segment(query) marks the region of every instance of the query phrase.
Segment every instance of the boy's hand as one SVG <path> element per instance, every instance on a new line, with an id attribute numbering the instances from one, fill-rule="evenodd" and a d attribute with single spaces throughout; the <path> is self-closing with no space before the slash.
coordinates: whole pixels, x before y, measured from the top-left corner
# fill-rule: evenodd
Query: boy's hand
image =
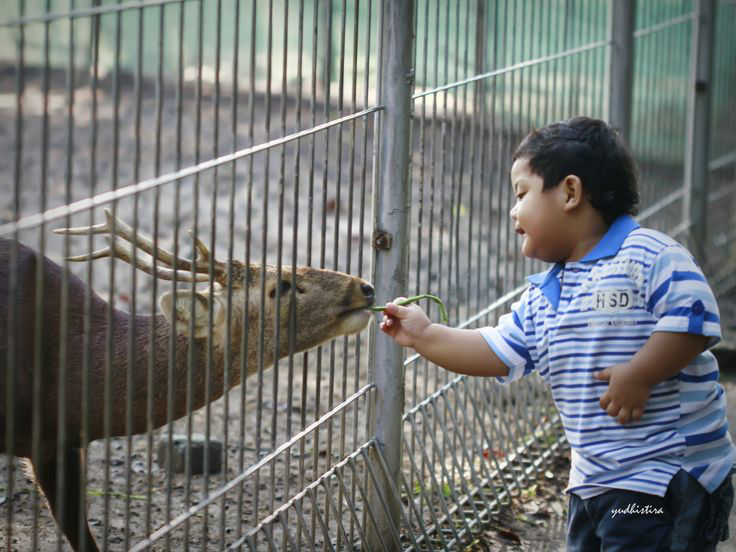
<path id="1" fill-rule="evenodd" d="M 422 337 L 426 329 L 431 325 L 431 321 L 424 312 L 422 308 L 415 304 L 411 304 L 406 306 L 400 306 L 396 304 L 404 299 L 403 297 L 397 297 L 394 301 L 387 303 L 380 329 L 385 333 L 390 336 L 401 346 L 416 348 L 416 344 Z"/>
<path id="2" fill-rule="evenodd" d="M 595 379 L 609 381 L 609 385 L 599 402 L 602 409 L 606 410 L 609 415 L 616 417 L 621 424 L 638 421 L 642 416 L 651 391 L 651 386 L 643 380 L 630 362 L 606 368 L 594 374 Z"/>

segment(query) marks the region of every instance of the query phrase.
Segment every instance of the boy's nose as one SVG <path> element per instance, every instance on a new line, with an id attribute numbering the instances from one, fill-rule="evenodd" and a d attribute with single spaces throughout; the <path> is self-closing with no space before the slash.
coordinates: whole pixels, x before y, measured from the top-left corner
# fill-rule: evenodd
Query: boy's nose
<path id="1" fill-rule="evenodd" d="M 511 208 L 510 215 L 512 219 L 512 220 L 516 221 L 517 217 L 516 213 L 517 209 L 517 205 L 516 204 Z"/>

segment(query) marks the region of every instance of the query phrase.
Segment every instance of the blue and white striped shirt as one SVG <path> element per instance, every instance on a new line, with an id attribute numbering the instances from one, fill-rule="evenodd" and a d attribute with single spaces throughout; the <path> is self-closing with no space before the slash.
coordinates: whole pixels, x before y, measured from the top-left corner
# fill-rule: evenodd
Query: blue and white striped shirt
<path id="1" fill-rule="evenodd" d="M 736 450 L 727 431 L 725 390 L 718 384 L 718 366 L 713 354 L 705 350 L 677 375 L 653 387 L 641 420 L 623 425 L 603 411 L 598 403 L 609 382 L 594 379 L 593 374 L 601 369 L 628 361 L 655 331 L 694 333 L 710 337 L 708 348 L 721 339 L 718 306 L 703 274 L 688 251 L 663 233 L 640 227 L 634 219 L 624 215 L 614 222 L 599 243 L 580 261 L 555 264 L 549 271 L 530 277 L 531 285 L 496 326 L 478 329 L 490 346 L 511 370 L 508 376 L 498 379 L 508 383 L 536 370 L 551 388 L 573 454 L 568 489 L 585 500 L 614 487 L 663 496 L 672 477 L 681 468 L 693 475 L 710 494 L 723 481 L 736 459 Z"/>

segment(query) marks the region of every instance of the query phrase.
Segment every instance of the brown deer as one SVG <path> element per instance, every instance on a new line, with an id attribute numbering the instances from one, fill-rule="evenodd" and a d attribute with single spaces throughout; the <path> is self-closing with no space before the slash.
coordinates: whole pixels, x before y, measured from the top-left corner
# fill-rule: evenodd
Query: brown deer
<path id="1" fill-rule="evenodd" d="M 197 255 L 192 263 L 160 248 L 106 211 L 107 221 L 95 226 L 54 230 L 67 235 L 107 234 L 108 248 L 68 260 L 82 261 L 106 257 L 117 257 L 158 278 L 192 283 L 209 281 L 210 262 L 214 267 L 213 291 L 165 293 L 159 298 L 162 314 L 136 315 L 113 308 L 111 328 L 107 328 L 109 304 L 91 291 L 91 308 L 84 307 L 89 286 L 70 273 L 68 281 L 68 304 L 65 313 L 61 310 L 63 271 L 59 265 L 20 243 L 11 268 L 11 253 L 16 244 L 0 239 L 0 452 L 6 452 L 6 430 L 11 423 L 14 435 L 12 455 L 32 458 L 33 382 L 34 351 L 39 339 L 41 355 L 40 449 L 32 466 L 35 479 L 46 496 L 52 512 L 73 549 L 99 550 L 84 519 L 84 535 L 80 535 L 82 447 L 82 383 L 85 349 L 83 332 L 85 316 L 90 316 L 88 380 L 89 412 L 87 424 L 89 441 L 105 437 L 103 402 L 108 332 L 112 332 L 110 383 L 112 391 L 110 437 L 147 432 L 147 379 L 149 352 L 153 348 L 154 428 L 167 424 L 169 354 L 172 325 L 175 329 L 174 390 L 173 419 L 186 415 L 187 364 L 190 345 L 194 350 L 193 410 L 204 406 L 208 339 L 212 339 L 211 401 L 223 395 L 225 350 L 229 342 L 230 388 L 239 383 L 241 360 L 246 360 L 246 377 L 259 368 L 259 324 L 264 324 L 263 367 L 267 368 L 274 362 L 277 319 L 280 325 L 279 358 L 289 354 L 290 301 L 295 298 L 296 326 L 294 349 L 299 353 L 339 336 L 357 333 L 367 325 L 374 296 L 373 286 L 360 278 L 338 272 L 307 267 L 283 268 L 279 279 L 276 266 L 265 266 L 265 312 L 260 312 L 262 267 L 232 260 L 227 263 L 215 261 L 201 241 L 195 241 Z M 61 503 L 57 503 L 57 454 L 59 370 L 62 339 L 66 349 L 64 491 Z M 126 400 L 129 332 L 132 324 L 135 343 L 132 365 L 132 431 L 126 431 Z M 36 276 L 42 270 L 41 335 L 36 335 Z M 156 263 L 144 262 L 116 238 L 122 238 L 157 259 Z M 229 269 L 232 316 L 228 341 L 226 328 Z M 8 370 L 13 370 L 12 411 L 6 403 Z M 240 350 L 244 321 L 250 324 L 246 351 Z M 11 272 L 18 267 L 13 301 L 9 299 Z M 16 305 L 14 332 L 9 336 L 10 306 Z M 60 335 L 61 317 L 66 317 L 66 336 Z M 276 296 L 280 294 L 280 316 L 276 316 Z M 8 365 L 8 347 L 12 347 L 13 366 Z M 246 285 L 250 287 L 249 302 L 245 305 Z M 150 340 L 152 324 L 155 328 L 155 341 Z M 209 308 L 214 322 L 209 329 Z"/>

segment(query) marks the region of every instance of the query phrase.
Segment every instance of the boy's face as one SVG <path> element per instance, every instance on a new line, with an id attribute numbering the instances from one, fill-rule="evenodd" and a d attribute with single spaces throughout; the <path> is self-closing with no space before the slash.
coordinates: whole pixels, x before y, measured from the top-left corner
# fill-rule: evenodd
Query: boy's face
<path id="1" fill-rule="evenodd" d="M 558 262 L 566 260 L 570 254 L 569 241 L 565 237 L 567 222 L 564 208 L 566 199 L 565 194 L 560 185 L 543 192 L 543 178 L 531 172 L 526 158 L 520 158 L 513 163 L 510 174 L 512 187 L 517 201 L 509 213 L 515 224 L 516 233 L 523 237 L 522 252 L 526 257 L 538 259 L 547 262 Z"/>

